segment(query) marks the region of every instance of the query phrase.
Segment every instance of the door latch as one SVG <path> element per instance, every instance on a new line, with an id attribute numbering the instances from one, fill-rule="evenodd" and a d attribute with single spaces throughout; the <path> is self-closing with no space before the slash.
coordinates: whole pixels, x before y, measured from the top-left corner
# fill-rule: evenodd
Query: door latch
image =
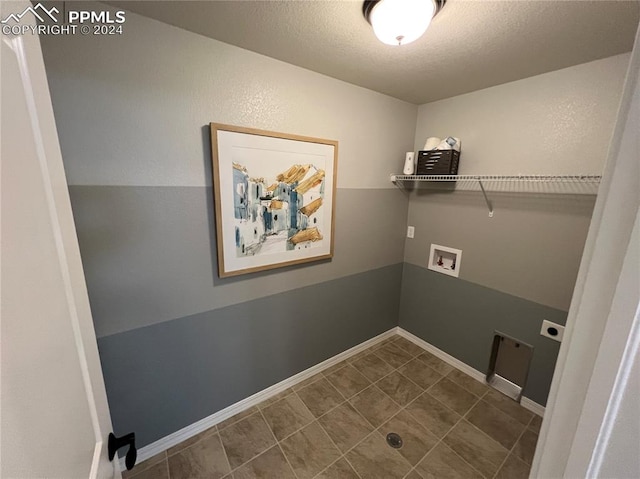
<path id="1" fill-rule="evenodd" d="M 116 455 L 116 451 L 122 447 L 129 446 L 128 450 L 125 457 L 125 465 L 127 470 L 131 470 L 135 465 L 137 457 L 137 451 L 135 445 L 135 433 L 130 433 L 118 438 L 112 433 L 110 433 L 108 439 L 108 452 L 109 460 L 112 461 Z"/>

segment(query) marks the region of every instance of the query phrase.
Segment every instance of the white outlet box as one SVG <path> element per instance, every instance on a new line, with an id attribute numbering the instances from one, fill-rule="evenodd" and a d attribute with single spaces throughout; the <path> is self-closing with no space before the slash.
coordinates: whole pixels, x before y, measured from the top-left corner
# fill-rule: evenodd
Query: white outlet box
<path id="1" fill-rule="evenodd" d="M 431 244 L 428 265 L 428 269 L 455 277 L 459 277 L 459 274 L 461 263 L 462 250 L 434 244 Z"/>
<path id="2" fill-rule="evenodd" d="M 413 226 L 408 226 L 407 231 L 407 237 L 410 238 L 414 238 L 415 232 L 415 227 Z"/>
<path id="3" fill-rule="evenodd" d="M 564 331 L 564 326 L 551 322 L 547 320 L 543 320 L 541 329 L 540 334 L 556 341 L 561 342 L 563 337 Z"/>

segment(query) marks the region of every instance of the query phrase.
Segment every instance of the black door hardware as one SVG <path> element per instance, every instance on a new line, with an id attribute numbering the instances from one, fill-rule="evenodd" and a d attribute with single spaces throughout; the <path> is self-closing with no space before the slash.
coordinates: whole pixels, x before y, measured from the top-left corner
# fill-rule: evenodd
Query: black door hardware
<path id="1" fill-rule="evenodd" d="M 130 446 L 125 457 L 125 463 L 127 470 L 131 470 L 135 465 L 137 457 L 137 451 L 135 445 L 135 433 L 130 433 L 122 437 L 118 438 L 111 432 L 108 439 L 108 452 L 110 462 L 114 459 L 117 450 L 125 446 Z"/>

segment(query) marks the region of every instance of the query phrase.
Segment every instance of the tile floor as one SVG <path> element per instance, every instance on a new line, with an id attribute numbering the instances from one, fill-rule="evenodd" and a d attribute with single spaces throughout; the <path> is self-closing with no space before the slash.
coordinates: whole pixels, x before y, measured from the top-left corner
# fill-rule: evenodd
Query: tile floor
<path id="1" fill-rule="evenodd" d="M 542 419 L 515 402 L 464 374 L 402 337 L 394 336 L 281 393 L 142 463 L 123 476 L 127 479 L 181 479 L 210 478 L 243 479 L 255 478 L 294 479 L 496 478 L 515 479 L 528 477 Z M 384 439 L 389 432 L 399 433 L 403 440 L 402 448 L 393 450 Z"/>

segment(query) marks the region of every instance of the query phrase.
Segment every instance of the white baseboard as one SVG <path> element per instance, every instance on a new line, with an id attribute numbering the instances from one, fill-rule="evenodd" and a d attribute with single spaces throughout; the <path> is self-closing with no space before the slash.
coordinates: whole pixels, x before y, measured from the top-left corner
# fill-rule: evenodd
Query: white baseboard
<path id="1" fill-rule="evenodd" d="M 545 406 L 543 406 L 526 397 L 523 396 L 520 403 L 524 408 L 529 410 L 539 416 L 544 417 L 545 411 Z"/>
<path id="2" fill-rule="evenodd" d="M 138 463 L 150 458 L 200 433 L 225 420 L 268 399 L 322 371 L 380 342 L 393 335 L 397 334 L 411 341 L 449 364 L 455 368 L 484 384 L 486 375 L 405 330 L 399 327 L 395 327 L 379 335 L 284 380 L 207 417 L 146 446 L 138 450 Z M 545 407 L 523 396 L 521 402 L 522 406 L 538 415 L 544 416 Z M 124 458 L 120 458 L 120 470 L 125 471 Z"/>
<path id="3" fill-rule="evenodd" d="M 387 331 L 303 371 L 213 414 L 150 444 L 138 450 L 138 463 L 150 458 L 198 434 L 227 419 L 268 399 L 322 371 L 398 333 L 398 326 Z M 125 471 L 124 458 L 120 458 L 120 470 Z"/>
<path id="4" fill-rule="evenodd" d="M 486 385 L 485 374 L 475 369 L 418 337 L 398 326 L 397 334 L 411 341 L 457 369 Z M 545 411 L 545 407 L 528 398 L 523 396 L 520 401 L 521 406 L 540 416 L 544 416 Z"/>

